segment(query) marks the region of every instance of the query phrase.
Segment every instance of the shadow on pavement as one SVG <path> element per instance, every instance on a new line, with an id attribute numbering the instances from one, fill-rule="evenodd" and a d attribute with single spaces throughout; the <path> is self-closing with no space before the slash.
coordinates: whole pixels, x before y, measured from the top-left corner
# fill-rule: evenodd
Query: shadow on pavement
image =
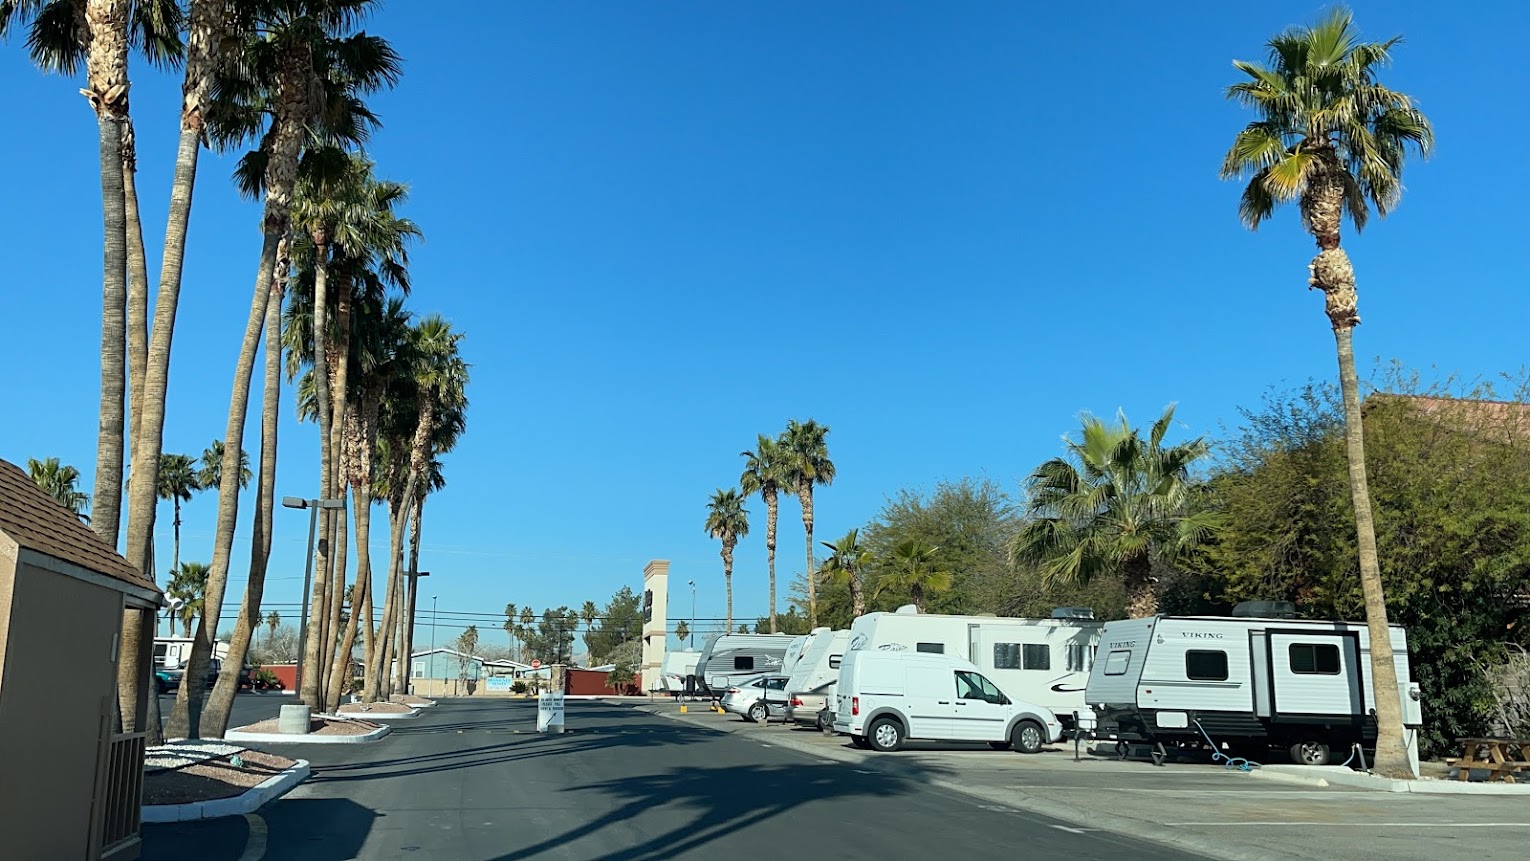
<path id="1" fill-rule="evenodd" d="M 262 810 L 268 829 L 267 859 L 301 858 L 305 861 L 347 861 L 358 858 L 374 823 L 382 814 L 344 798 L 289 798 L 276 805 L 269 805 Z"/>

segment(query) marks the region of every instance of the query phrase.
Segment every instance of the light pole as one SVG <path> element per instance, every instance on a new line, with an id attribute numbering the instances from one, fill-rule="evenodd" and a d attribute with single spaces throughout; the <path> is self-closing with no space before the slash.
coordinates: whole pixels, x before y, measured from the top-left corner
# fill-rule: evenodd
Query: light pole
<path id="1" fill-rule="evenodd" d="M 434 651 L 436 646 L 436 608 L 437 596 L 432 596 L 432 609 L 431 642 L 432 651 Z"/>
<path id="2" fill-rule="evenodd" d="M 297 664 L 295 674 L 295 688 L 301 693 L 303 671 L 306 649 L 306 630 L 309 606 L 317 520 L 320 509 L 345 509 L 345 499 L 307 499 L 289 496 L 283 498 L 282 503 L 284 507 L 295 509 L 310 509 L 310 523 L 300 617 Z"/>
<path id="3" fill-rule="evenodd" d="M 690 642 L 690 646 L 694 649 L 694 638 L 696 618 L 696 585 L 694 579 L 687 581 L 692 591 L 692 604 L 691 623 L 688 631 Z"/>

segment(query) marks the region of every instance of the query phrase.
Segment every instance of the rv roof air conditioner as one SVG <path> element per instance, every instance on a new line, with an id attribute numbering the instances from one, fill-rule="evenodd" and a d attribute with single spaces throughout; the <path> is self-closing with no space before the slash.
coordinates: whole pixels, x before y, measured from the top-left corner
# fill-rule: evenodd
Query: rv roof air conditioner
<path id="1" fill-rule="evenodd" d="M 1257 618 L 1296 619 L 1296 608 L 1293 602 L 1285 601 L 1245 601 L 1236 604 L 1232 612 L 1232 617 Z"/>
<path id="2" fill-rule="evenodd" d="M 1059 607 L 1052 610 L 1051 618 L 1056 619 L 1094 619 L 1095 615 L 1093 609 L 1089 607 Z"/>
<path id="3" fill-rule="evenodd" d="M 906 615 L 916 615 L 920 612 L 916 604 L 909 604 L 901 606 L 896 609 L 895 613 Z"/>

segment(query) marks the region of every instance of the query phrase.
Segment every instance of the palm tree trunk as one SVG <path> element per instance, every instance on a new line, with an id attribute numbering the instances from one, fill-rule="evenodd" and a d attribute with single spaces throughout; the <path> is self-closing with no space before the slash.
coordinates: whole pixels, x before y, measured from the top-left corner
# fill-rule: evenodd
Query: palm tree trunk
<path id="1" fill-rule="evenodd" d="M 412 659 L 413 637 L 414 596 L 416 592 L 420 539 L 422 523 L 424 496 L 419 494 L 414 501 L 414 514 L 410 538 L 410 559 L 405 578 L 406 587 L 403 596 L 403 610 L 400 627 L 401 648 L 396 651 L 399 657 L 395 683 L 396 692 L 406 693 L 408 689 L 408 663 Z"/>
<path id="2" fill-rule="evenodd" d="M 324 663 L 323 671 L 326 676 L 326 686 L 323 698 L 326 703 L 333 699 L 337 700 L 340 692 L 330 692 L 327 682 L 333 676 L 336 663 L 343 665 L 348 662 L 338 660 L 340 654 L 337 648 L 343 635 L 342 622 L 343 611 L 347 600 L 346 577 L 349 533 L 348 514 L 345 509 L 333 511 L 333 542 L 331 546 L 330 600 L 329 617 L 326 625 Z M 343 480 L 342 465 L 343 452 L 336 449 L 332 465 L 332 498 L 344 499 L 345 484 Z"/>
<path id="3" fill-rule="evenodd" d="M 361 571 L 358 565 L 357 576 L 350 590 L 345 590 L 350 600 L 350 613 L 342 630 L 337 617 L 334 621 L 338 634 L 329 672 L 329 679 L 325 710 L 331 713 L 337 708 L 350 682 L 351 655 L 354 648 L 359 623 L 361 596 Z M 346 450 L 342 435 L 337 453 L 336 496 L 341 499 L 349 483 L 348 477 L 354 470 L 352 463 L 355 454 Z M 343 510 L 340 520 L 340 538 L 336 561 L 337 569 L 341 574 L 339 582 L 343 586 L 349 535 L 348 520 Z"/>
<path id="4" fill-rule="evenodd" d="M 139 434 L 148 348 L 148 280 L 146 256 L 136 189 L 136 141 L 133 124 L 129 116 L 123 126 L 122 150 L 127 261 L 127 291 L 126 306 L 128 390 L 128 416 L 127 451 L 132 454 Z"/>
<path id="5" fill-rule="evenodd" d="M 1123 567 L 1126 592 L 1126 608 L 1129 619 L 1147 618 L 1157 614 L 1159 605 L 1156 586 L 1151 575 L 1151 559 L 1145 556 L 1128 559 Z"/>
<path id="6" fill-rule="evenodd" d="M 227 731 L 232 706 L 238 690 L 239 669 L 243 667 L 253 635 L 261 624 L 261 606 L 272 538 L 281 383 L 282 350 L 281 345 L 281 314 L 282 284 L 277 284 L 266 310 L 264 387 L 262 405 L 261 445 L 255 516 L 252 528 L 251 553 L 248 580 L 222 673 L 210 695 L 207 709 L 201 721 L 202 735 L 220 739 Z"/>
<path id="7" fill-rule="evenodd" d="M 806 566 L 805 570 L 808 588 L 809 610 L 809 629 L 817 627 L 816 582 L 813 551 L 813 499 L 812 484 L 808 483 L 799 483 L 797 490 L 802 510 L 802 518 L 806 539 Z"/>
<path id="8" fill-rule="evenodd" d="M 766 540 L 768 563 L 769 593 L 769 621 L 770 633 L 774 634 L 778 632 L 777 621 L 777 604 L 775 560 L 779 502 L 778 493 L 774 488 L 769 488 L 763 493 L 767 508 Z"/>
<path id="9" fill-rule="evenodd" d="M 1364 438 L 1352 341 L 1353 327 L 1335 328 L 1344 406 L 1350 485 L 1356 521 L 1360 577 L 1366 610 L 1377 730 L 1375 772 L 1396 779 L 1415 778 L 1407 749 L 1402 721 L 1400 693 L 1377 549 L 1364 452 Z"/>
<path id="10" fill-rule="evenodd" d="M 181 524 L 181 503 L 180 498 L 177 494 L 173 501 L 174 516 L 173 527 L 174 538 L 172 574 L 179 571 L 180 532 Z"/>
<path id="11" fill-rule="evenodd" d="M 733 633 L 733 593 L 731 580 L 733 563 L 733 554 L 732 547 L 725 543 L 721 552 L 724 565 L 726 603 L 725 626 L 725 633 Z"/>
<path id="12" fill-rule="evenodd" d="M 310 628 L 305 656 L 303 701 L 318 711 L 323 709 L 327 668 L 334 643 L 331 625 L 333 600 L 340 590 L 333 567 L 335 532 L 334 512 L 324 508 L 320 513 L 320 540 L 315 562 L 316 572 L 311 617 L 314 621 Z M 323 229 L 313 231 L 315 274 L 313 304 L 312 337 L 314 361 L 313 375 L 316 389 L 315 406 L 319 431 L 320 475 L 319 485 L 321 498 L 333 498 L 333 459 L 330 447 L 330 389 L 327 273 L 328 269 L 328 235 Z"/>
<path id="13" fill-rule="evenodd" d="M 365 702 L 375 702 L 386 695 L 386 687 L 390 678 L 389 665 L 394 656 L 394 633 L 397 622 L 398 578 L 403 543 L 410 507 L 399 502 L 390 502 L 390 546 L 387 587 L 381 626 L 377 637 L 382 641 L 378 663 L 368 668 L 368 688 L 364 693 Z M 414 479 L 412 471 L 405 489 L 412 494 Z"/>
<path id="14" fill-rule="evenodd" d="M 846 571 L 846 578 L 852 604 L 852 618 L 857 618 L 865 613 L 865 602 L 863 586 L 860 580 L 860 573 L 853 568 Z"/>

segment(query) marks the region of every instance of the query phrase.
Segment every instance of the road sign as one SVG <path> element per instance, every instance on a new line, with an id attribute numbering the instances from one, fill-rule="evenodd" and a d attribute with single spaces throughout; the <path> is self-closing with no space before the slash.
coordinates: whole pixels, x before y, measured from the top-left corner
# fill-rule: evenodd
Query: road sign
<path id="1" fill-rule="evenodd" d="M 530 665 L 532 669 L 540 669 L 541 663 L 539 659 L 534 659 Z"/>
<path id="2" fill-rule="evenodd" d="M 537 731 L 541 732 L 560 733 L 564 732 L 564 695 L 562 690 L 556 691 L 545 691 L 539 695 Z"/>

